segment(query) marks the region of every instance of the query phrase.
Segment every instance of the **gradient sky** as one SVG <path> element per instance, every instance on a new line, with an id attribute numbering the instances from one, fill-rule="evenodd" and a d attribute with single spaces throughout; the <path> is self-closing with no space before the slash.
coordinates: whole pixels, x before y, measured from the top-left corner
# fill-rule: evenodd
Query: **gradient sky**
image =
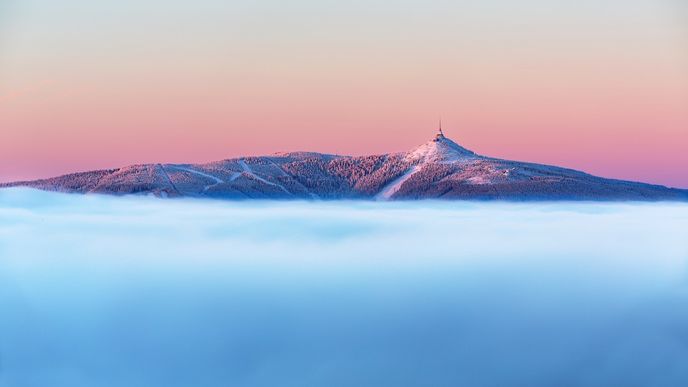
<path id="1" fill-rule="evenodd" d="M 483 0 L 352 0 L 348 1 L 308 0 L 281 1 L 171 0 L 0 0 L 0 181 L 44 177 L 68 172 L 148 162 L 197 162 L 280 151 L 309 150 L 353 155 L 408 150 L 433 136 L 438 115 L 442 115 L 447 135 L 477 153 L 498 157 L 560 165 L 600 175 L 688 188 L 688 7 L 683 0 Z"/>

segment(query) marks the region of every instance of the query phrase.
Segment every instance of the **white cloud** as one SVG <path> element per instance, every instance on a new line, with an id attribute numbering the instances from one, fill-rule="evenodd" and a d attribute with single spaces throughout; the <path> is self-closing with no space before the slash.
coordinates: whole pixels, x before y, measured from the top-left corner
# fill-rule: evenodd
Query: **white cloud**
<path id="1" fill-rule="evenodd" d="M 62 195 L 28 190 L 1 190 L 0 201 L 0 386 L 277 386 L 416 386 L 572 385 L 593 386 L 632 385 L 682 386 L 688 378 L 688 285 L 686 274 L 688 255 L 688 206 L 684 204 L 500 203 L 442 202 L 388 203 L 360 202 L 234 202 Z"/>

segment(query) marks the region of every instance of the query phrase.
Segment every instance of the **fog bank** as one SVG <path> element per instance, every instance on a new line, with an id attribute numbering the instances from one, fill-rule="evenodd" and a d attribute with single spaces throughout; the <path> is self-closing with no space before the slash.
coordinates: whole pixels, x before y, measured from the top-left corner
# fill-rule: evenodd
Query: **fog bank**
<path id="1" fill-rule="evenodd" d="M 14 189 L 0 191 L 0 386 L 472 386 L 685 386 L 688 368 L 688 205 L 679 203 L 524 203 L 424 202 L 402 203 L 350 202 L 238 202 L 68 195 Z"/>

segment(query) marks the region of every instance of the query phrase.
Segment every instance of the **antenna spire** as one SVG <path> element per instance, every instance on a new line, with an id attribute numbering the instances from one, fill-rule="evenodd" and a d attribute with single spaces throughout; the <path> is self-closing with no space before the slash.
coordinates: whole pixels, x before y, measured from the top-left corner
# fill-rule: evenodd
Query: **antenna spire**
<path id="1" fill-rule="evenodd" d="M 435 135 L 435 137 L 432 141 L 436 142 L 440 141 L 445 138 L 443 132 L 441 122 L 441 116 L 439 119 L 439 124 L 438 128 L 439 132 Z"/>

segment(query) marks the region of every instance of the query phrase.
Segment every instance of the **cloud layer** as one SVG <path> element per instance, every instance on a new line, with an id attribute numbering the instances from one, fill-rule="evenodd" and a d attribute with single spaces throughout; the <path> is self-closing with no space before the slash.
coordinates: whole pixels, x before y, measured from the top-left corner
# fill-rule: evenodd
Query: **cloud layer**
<path id="1" fill-rule="evenodd" d="M 648 204 L 370 203 L 232 202 L 64 195 L 23 190 L 2 190 L 0 200 L 0 386 L 279 386 L 451 386 L 462 385 L 595 386 L 628 385 L 679 386 L 688 378 L 688 284 L 686 280 L 688 208 L 685 204 Z"/>

